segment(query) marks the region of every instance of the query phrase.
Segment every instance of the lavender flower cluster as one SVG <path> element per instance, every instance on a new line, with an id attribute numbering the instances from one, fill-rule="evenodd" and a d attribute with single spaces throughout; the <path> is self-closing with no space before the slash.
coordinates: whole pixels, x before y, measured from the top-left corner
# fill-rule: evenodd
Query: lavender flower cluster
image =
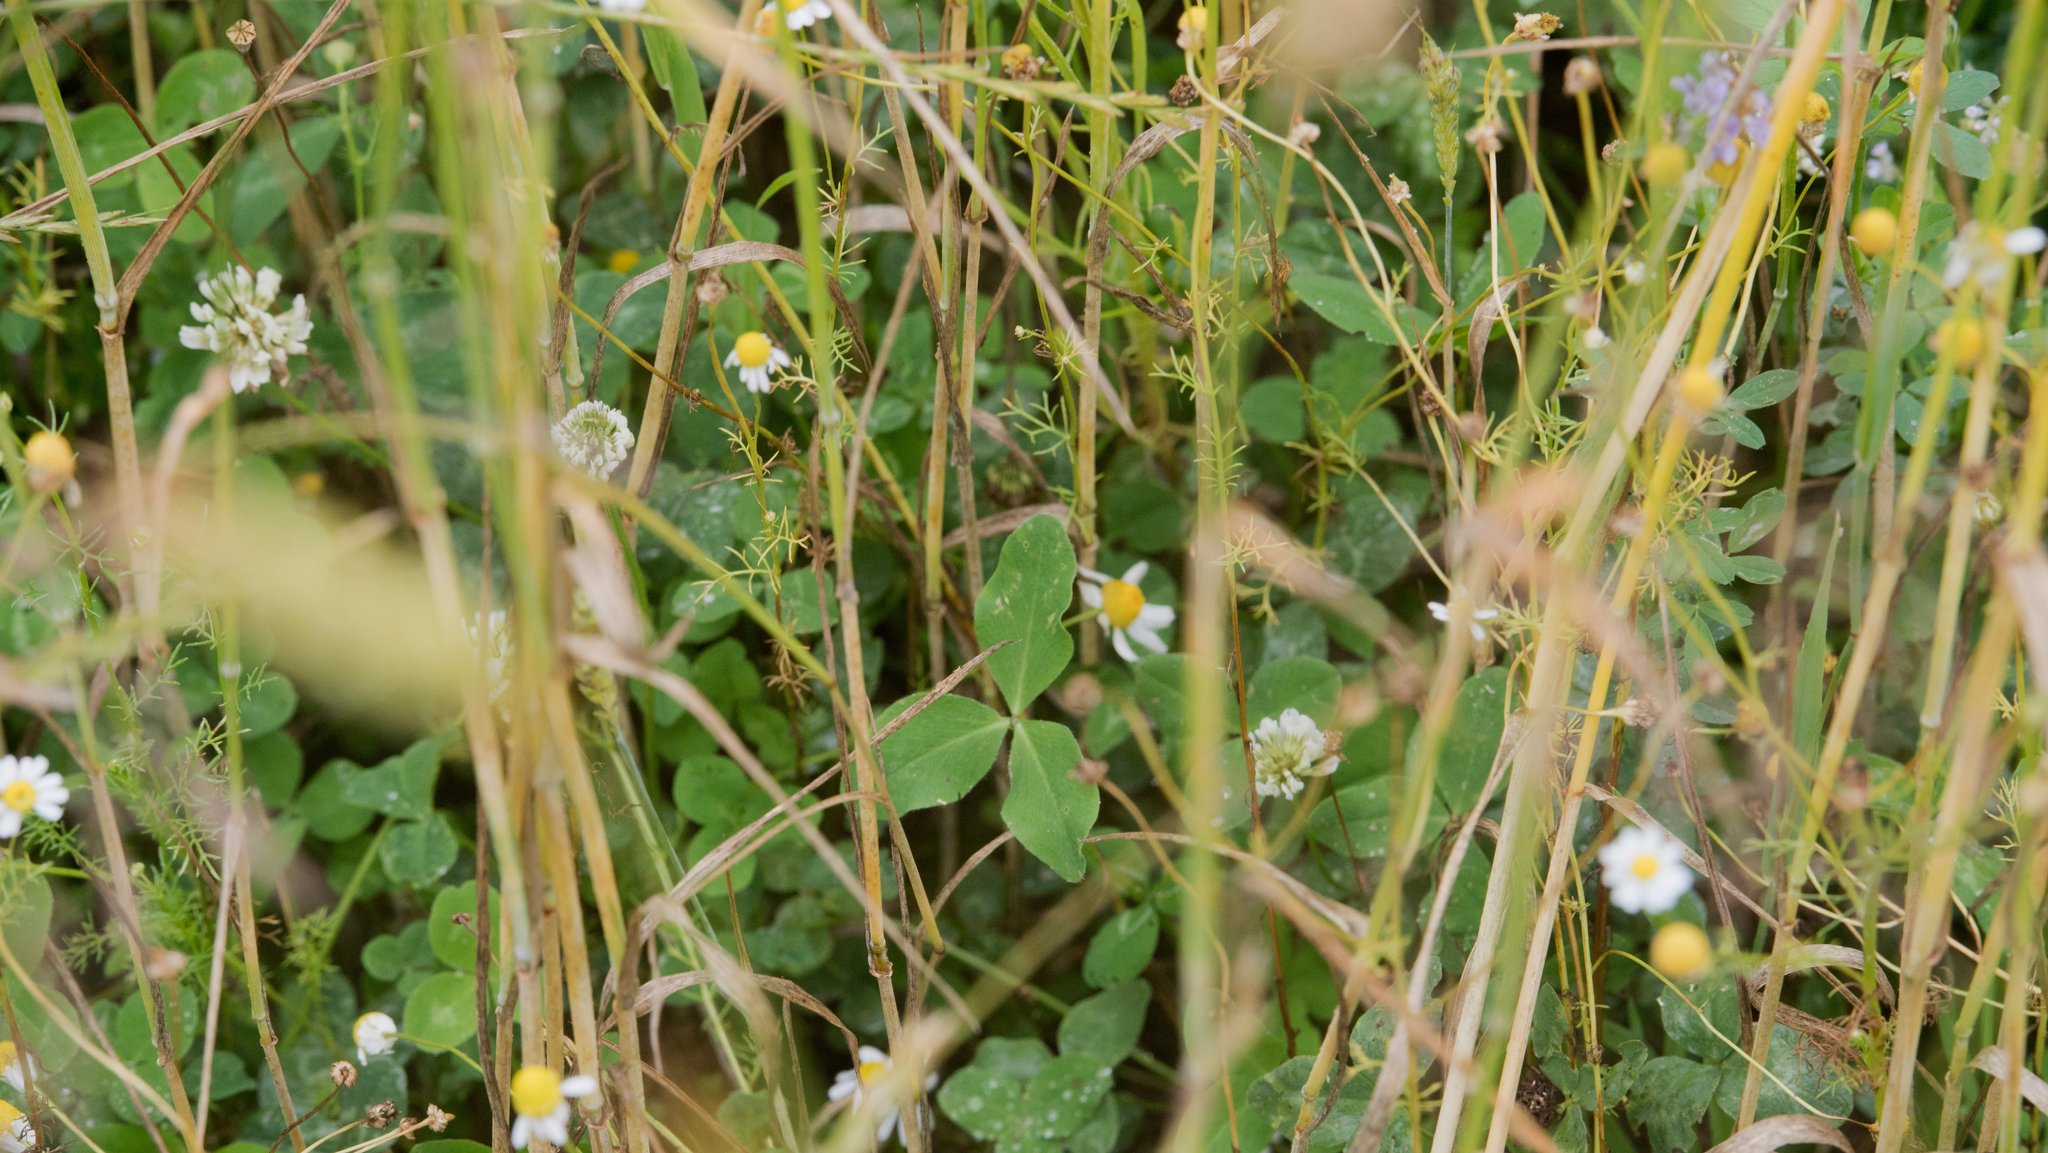
<path id="1" fill-rule="evenodd" d="M 1683 97 L 1683 107 L 1688 132 L 1704 125 L 1705 142 L 1701 151 L 1714 163 L 1733 164 L 1740 158 L 1740 142 L 1745 138 L 1754 143 L 1768 136 L 1770 105 L 1764 94 L 1752 88 L 1731 99 L 1739 79 L 1732 54 L 1717 52 L 1704 55 L 1695 73 L 1676 77 L 1671 84 Z"/>

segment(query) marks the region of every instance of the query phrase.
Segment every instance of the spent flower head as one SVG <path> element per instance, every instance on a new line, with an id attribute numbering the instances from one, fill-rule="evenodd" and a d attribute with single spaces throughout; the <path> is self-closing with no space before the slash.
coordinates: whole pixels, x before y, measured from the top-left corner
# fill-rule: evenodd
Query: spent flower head
<path id="1" fill-rule="evenodd" d="M 305 353 L 312 326 L 303 295 L 295 296 L 291 307 L 282 313 L 272 311 L 281 287 L 281 274 L 265 266 L 252 277 L 248 269 L 237 265 L 212 276 L 201 275 L 197 286 L 203 299 L 190 305 L 191 314 L 198 324 L 179 328 L 179 340 L 184 347 L 217 353 L 228 359 L 230 387 L 237 393 L 252 390 L 276 378 L 281 384 L 287 373 L 288 356 Z"/>
<path id="2" fill-rule="evenodd" d="M 635 439 L 624 414 L 601 401 L 587 400 L 570 409 L 552 428 L 552 439 L 556 452 L 562 459 L 598 480 L 606 480 L 627 459 Z"/>

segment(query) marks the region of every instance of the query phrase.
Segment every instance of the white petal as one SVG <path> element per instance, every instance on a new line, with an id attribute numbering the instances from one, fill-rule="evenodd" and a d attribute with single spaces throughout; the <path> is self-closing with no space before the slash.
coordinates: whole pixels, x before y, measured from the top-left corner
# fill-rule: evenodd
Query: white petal
<path id="1" fill-rule="evenodd" d="M 1097 570 L 1084 567 L 1079 567 L 1077 571 L 1086 580 L 1099 584 L 1105 583 L 1115 578 Z"/>
<path id="2" fill-rule="evenodd" d="M 22 815 L 10 808 L 0 807 L 0 839 L 10 839 L 16 836 L 20 832 L 23 820 Z"/>
<path id="3" fill-rule="evenodd" d="M 724 365 L 729 368 L 737 367 L 739 363 L 737 348 L 729 352 L 724 361 Z"/>
<path id="4" fill-rule="evenodd" d="M 1147 603 L 1140 611 L 1134 623 L 1138 626 L 1154 630 L 1170 626 L 1176 618 L 1175 610 L 1170 605 Z"/>
<path id="5" fill-rule="evenodd" d="M 1132 647 L 1125 631 L 1112 629 L 1111 634 L 1113 648 L 1125 661 L 1136 664 L 1139 659 Z M 0 811 L 0 819 L 4 819 L 7 814 Z M 13 836 L 12 832 L 6 832 L 5 836 Z"/>
<path id="6" fill-rule="evenodd" d="M 859 1061 L 863 1064 L 881 1063 L 887 1065 L 890 1060 L 888 1054 L 883 1050 L 877 1047 L 869 1045 L 863 1045 L 858 1047 L 857 1053 Z"/>
<path id="7" fill-rule="evenodd" d="M 2029 226 L 2011 231 L 2005 237 L 2005 251 L 2013 255 L 2026 255 L 2040 252 L 2048 242 L 2048 235 L 2042 228 Z"/>
<path id="8" fill-rule="evenodd" d="M 510 1137 L 510 1143 L 513 1148 L 522 1149 L 526 1148 L 529 1143 L 531 1124 L 527 1118 L 522 1116 L 515 1119 L 511 1128 Z"/>
<path id="9" fill-rule="evenodd" d="M 1099 586 L 1088 582 L 1078 582 L 1079 594 L 1084 605 L 1089 609 L 1098 610 L 1102 609 L 1102 594 Z"/>
<path id="10" fill-rule="evenodd" d="M 828 1100 L 841 1101 L 855 1094 L 859 1088 L 858 1073 L 851 1071 L 842 1071 L 837 1075 L 833 1084 L 828 1090 Z"/>
<path id="11" fill-rule="evenodd" d="M 594 1077 L 586 1075 L 579 1075 L 567 1078 L 561 1082 L 560 1091 L 565 1098 L 578 1099 L 597 1093 L 598 1083 Z"/>
<path id="12" fill-rule="evenodd" d="M 1121 579 L 1127 584 L 1136 585 L 1140 584 L 1145 576 L 1149 571 L 1149 562 L 1141 560 L 1131 566 Z"/>
<path id="13" fill-rule="evenodd" d="M 1146 627 L 1141 623 L 1135 623 L 1126 633 L 1133 641 L 1157 654 L 1163 654 L 1169 651 L 1168 647 L 1155 630 Z"/>
<path id="14" fill-rule="evenodd" d="M 1443 602 L 1431 601 L 1427 604 L 1428 610 L 1433 618 L 1440 622 L 1448 622 L 1450 618 L 1447 606 Z"/>

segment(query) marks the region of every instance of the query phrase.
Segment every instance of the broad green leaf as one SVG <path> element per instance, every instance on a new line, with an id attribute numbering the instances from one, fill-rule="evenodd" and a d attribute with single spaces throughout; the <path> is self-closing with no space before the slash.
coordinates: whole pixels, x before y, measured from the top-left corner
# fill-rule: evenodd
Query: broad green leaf
<path id="1" fill-rule="evenodd" d="M 1764 1065 L 1774 1077 L 1765 1077 L 1756 1108 L 1757 1118 L 1814 1111 L 1822 1114 L 1838 1116 L 1846 1114 L 1854 1103 L 1855 1091 L 1843 1068 L 1836 1066 L 1827 1052 L 1794 1030 L 1782 1027 L 1774 1029 Z M 1722 1110 L 1733 1115 L 1740 1107 L 1747 1071 L 1746 1062 L 1732 1060 L 1724 1063 L 1715 1100 Z"/>
<path id="2" fill-rule="evenodd" d="M 374 808 L 354 802 L 347 793 L 346 781 L 358 779 L 368 771 L 346 760 L 335 760 L 329 762 L 313 775 L 298 795 L 293 808 L 307 820 L 307 829 L 313 836 L 330 841 L 343 841 L 362 833 L 376 816 Z"/>
<path id="3" fill-rule="evenodd" d="M 1459 283 L 1457 295 L 1462 308 L 1468 309 L 1499 280 L 1510 278 L 1534 266 L 1543 247 L 1546 229 L 1542 201 L 1535 192 L 1524 192 L 1503 205 L 1500 212 L 1500 244 L 1496 260 L 1493 242 L 1496 232 L 1491 229 L 1483 236 Z"/>
<path id="4" fill-rule="evenodd" d="M 402 1032 L 428 1045 L 451 1048 L 463 1045 L 475 1035 L 477 1021 L 477 995 L 473 975 L 466 973 L 450 972 L 429 977 L 414 989 L 405 1003 L 401 1025 Z"/>
<path id="5" fill-rule="evenodd" d="M 1002 716 L 979 702 L 959 695 L 941 696 L 882 743 L 879 749 L 886 773 L 890 798 L 899 814 L 950 803 L 966 795 L 990 770 L 1009 726 Z M 886 722 L 911 702 L 907 701 L 877 719 Z"/>
<path id="6" fill-rule="evenodd" d="M 649 24 L 642 26 L 642 39 L 651 69 L 659 85 L 670 94 L 677 121 L 684 125 L 702 124 L 707 118 L 701 84 L 694 61 L 686 47 L 676 35 L 665 28 Z M 682 137 L 682 147 L 686 155 L 695 158 L 698 134 L 685 132 Z"/>
<path id="7" fill-rule="evenodd" d="M 1719 1062 L 1734 1055 L 1733 1045 L 1740 1044 L 1733 988 L 1697 986 L 1683 992 L 1667 987 L 1660 993 L 1658 1001 L 1661 1020 L 1667 1036 L 1679 1049 L 1710 1062 Z"/>
<path id="8" fill-rule="evenodd" d="M 265 670 L 241 682 L 238 703 L 240 725 L 246 737 L 260 736 L 281 728 L 295 714 L 299 698 L 296 690 L 290 681 L 275 671 Z"/>
<path id="9" fill-rule="evenodd" d="M 400 822 L 389 829 L 380 844 L 379 857 L 387 876 L 398 886 L 417 889 L 433 884 L 454 865 L 460 847 L 444 813 L 433 813 L 425 820 Z"/>
<path id="10" fill-rule="evenodd" d="M 1681 1057 L 1661 1056 L 1649 1060 L 1638 1077 L 1633 1092 L 1628 1095 L 1626 1109 L 1630 1121 L 1645 1128 L 1650 1142 L 1649 1153 L 1677 1153 L 1694 1149 L 1698 1143 L 1697 1126 L 1713 1096 L 1721 1073 L 1717 1068 Z"/>
<path id="11" fill-rule="evenodd" d="M 298 789 L 304 774 L 304 755 L 297 742 L 283 732 L 273 732 L 244 741 L 244 765 L 250 784 L 257 789 L 265 804 L 275 809 L 287 806 Z"/>
<path id="12" fill-rule="evenodd" d="M 1700 431 L 1707 436 L 1730 435 L 1741 445 L 1754 449 L 1763 447 L 1768 441 L 1761 427 L 1741 413 L 1730 409 L 1724 409 L 1708 416 L 1700 422 Z"/>
<path id="13" fill-rule="evenodd" d="M 1957 112 L 1986 99 L 2000 86 L 2000 79 L 1995 73 L 1972 69 L 1961 69 L 1950 73 L 1945 77 L 1942 98 L 1944 112 Z"/>
<path id="14" fill-rule="evenodd" d="M 1022 524 L 1005 542 L 998 565 L 975 604 L 976 635 L 984 647 L 1014 641 L 988 658 L 986 665 L 1013 713 L 1019 713 L 1061 674 L 1073 654 L 1074 642 L 1062 620 L 1073 597 L 1077 563 L 1063 523 L 1053 516 L 1038 516 Z"/>
<path id="15" fill-rule="evenodd" d="M 1982 180 L 1990 175 L 1992 163 L 1989 149 L 1975 134 L 1960 126 L 1947 121 L 1939 121 L 1937 126 L 1939 133 L 1932 150 L 1936 159 L 1957 173 L 1968 178 Z"/>
<path id="16" fill-rule="evenodd" d="M 263 137 L 237 171 L 225 220 L 221 221 L 236 244 L 246 246 L 256 243 L 286 209 L 291 199 L 305 187 L 306 172 L 319 173 L 341 137 L 339 118 L 321 115 L 297 121 L 291 127 L 291 150 L 273 134 Z"/>
<path id="17" fill-rule="evenodd" d="M 1496 666 L 1472 675 L 1459 690 L 1453 706 L 1453 716 L 1441 748 L 1436 783 L 1439 795 L 1453 812 L 1464 812 L 1476 804 L 1497 753 L 1504 732 L 1509 690 L 1507 668 Z"/>
<path id="18" fill-rule="evenodd" d="M 1050 721 L 1026 720 L 1017 722 L 1010 755 L 1011 790 L 1002 807 L 1002 818 L 1021 844 L 1069 883 L 1079 881 L 1087 869 L 1080 842 L 1093 827 L 1099 806 L 1098 786 L 1078 780 L 1073 774 L 1081 759 L 1081 751 L 1072 733 L 1062 725 Z"/>
<path id="19" fill-rule="evenodd" d="M 159 138 L 173 135 L 197 124 L 231 112 L 252 101 L 255 95 L 255 81 L 240 53 L 227 49 L 212 49 L 191 54 L 177 61 L 164 76 L 157 93 L 157 134 Z"/>
<path id="20" fill-rule="evenodd" d="M 1132 692 L 1142 710 L 1150 717 L 1158 733 L 1167 741 L 1176 738 L 1185 728 L 1184 699 L 1190 661 L 1183 653 L 1145 655 L 1134 670 Z M 1234 710 L 1228 710 L 1225 719 L 1227 732 L 1236 730 Z"/>
<path id="21" fill-rule="evenodd" d="M 1269 661 L 1257 670 L 1248 685 L 1246 717 L 1254 729 L 1262 719 L 1278 716 L 1289 708 L 1297 709 L 1323 726 L 1334 722 L 1336 699 L 1342 687 L 1342 680 L 1336 669 L 1325 660 L 1301 657 Z"/>
<path id="22" fill-rule="evenodd" d="M 1736 388 L 1726 399 L 1727 406 L 1745 411 L 1750 411 L 1775 405 L 1793 393 L 1798 387 L 1798 372 L 1790 369 L 1772 369 L 1759 374 Z"/>
<path id="23" fill-rule="evenodd" d="M 1149 965 L 1156 950 L 1160 934 L 1159 914 L 1147 903 L 1126 909 L 1112 917 L 1098 930 L 1090 943 L 1083 960 L 1083 974 L 1088 983 L 1098 988 L 1106 988 L 1135 978 Z"/>
<path id="24" fill-rule="evenodd" d="M 1135 1047 L 1143 1027 L 1151 994 L 1151 986 L 1146 982 L 1131 980 L 1077 1002 L 1062 1019 L 1058 1032 L 1058 1048 L 1063 1055 L 1088 1055 L 1111 1067 L 1121 1063 Z"/>
<path id="25" fill-rule="evenodd" d="M 1309 271 L 1295 272 L 1288 280 L 1288 286 L 1306 306 L 1343 331 L 1360 335 L 1377 344 L 1390 345 L 1400 342 L 1395 329 L 1359 282 L 1353 278 Z M 1413 343 L 1429 325 L 1430 319 L 1398 296 L 1392 303 L 1392 314 Z"/>
<path id="26" fill-rule="evenodd" d="M 95 106 L 72 117 L 72 128 L 87 172 L 95 173 L 138 154 L 148 147 L 136 125 L 125 110 L 111 102 Z M 134 179 L 134 168 L 94 186 L 103 196 L 106 190 L 122 187 Z"/>
<path id="27" fill-rule="evenodd" d="M 1388 796 L 1388 780 L 1380 778 L 1339 789 L 1319 802 L 1309 818 L 1309 837 L 1326 850 L 1363 859 L 1382 857 L 1388 852 L 1395 817 Z M 1440 800 L 1433 798 L 1425 822 L 1425 836 L 1433 837 L 1446 821 L 1447 815 Z"/>
<path id="28" fill-rule="evenodd" d="M 488 932 L 498 923 L 498 897 L 494 888 L 488 896 L 487 919 L 479 925 L 476 919 L 477 909 L 476 882 L 469 882 L 443 889 L 436 894 L 426 927 L 426 934 L 433 955 L 442 963 L 456 970 L 474 971 L 477 959 L 477 931 Z M 458 923 L 455 917 L 465 915 L 467 923 Z"/>
<path id="29" fill-rule="evenodd" d="M 336 762 L 342 798 L 352 805 L 400 819 L 423 820 L 433 812 L 432 800 L 434 784 L 439 770 L 442 740 L 438 735 L 417 741 L 402 752 L 367 770 L 346 761 Z"/>
<path id="30" fill-rule="evenodd" d="M 1784 512 L 1786 501 L 1783 491 L 1777 488 L 1767 489 L 1753 497 L 1743 506 L 1727 538 L 1726 547 L 1731 554 L 1743 552 L 1759 542 L 1776 527 Z"/>

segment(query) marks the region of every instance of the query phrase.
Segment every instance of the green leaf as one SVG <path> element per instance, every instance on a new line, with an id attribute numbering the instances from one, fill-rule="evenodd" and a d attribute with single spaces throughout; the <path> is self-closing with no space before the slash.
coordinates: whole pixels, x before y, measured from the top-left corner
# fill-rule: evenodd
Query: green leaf
<path id="1" fill-rule="evenodd" d="M 1982 180 L 1990 175 L 1992 164 L 1989 148 L 1974 134 L 1962 127 L 1947 121 L 1939 121 L 1940 136 L 1934 143 L 1933 154 L 1943 165 L 1968 178 Z"/>
<path id="2" fill-rule="evenodd" d="M 380 844 L 379 857 L 387 876 L 396 884 L 410 888 L 422 888 L 436 881 L 452 867 L 458 855 L 458 845 L 455 835 L 444 814 L 434 813 L 426 820 L 401 822 L 390 828 Z"/>
<path id="3" fill-rule="evenodd" d="M 462 1046 L 474 1036 L 477 1023 L 477 998 L 473 975 L 466 973 L 442 973 L 429 977 L 414 989 L 406 1001 L 402 1016 L 401 1030 L 411 1038 L 429 1045 L 450 1048 Z"/>
<path id="4" fill-rule="evenodd" d="M 1097 786 L 1077 780 L 1073 773 L 1081 761 L 1081 751 L 1072 733 L 1062 725 L 1050 721 L 1026 720 L 1017 722 L 1010 757 L 1011 790 L 1002 807 L 1003 820 L 1024 847 L 1070 883 L 1079 881 L 1086 872 L 1086 860 L 1081 850 L 1081 841 L 1093 827 L 1100 803 Z"/>
<path id="5" fill-rule="evenodd" d="M 1660 993 L 1658 1001 L 1661 1020 L 1666 1034 L 1672 1043 L 1690 1054 L 1716 1063 L 1734 1054 L 1732 1046 L 1738 1043 L 1737 1009 L 1732 988 L 1724 987 L 1710 991 L 1696 987 L 1684 995 L 1668 986 Z"/>
<path id="6" fill-rule="evenodd" d="M 1009 726 L 1005 719 L 989 707 L 966 697 L 951 695 L 940 697 L 885 740 L 880 748 L 891 800 L 899 814 L 954 802 L 967 794 L 990 771 Z M 877 719 L 886 723 L 912 702 L 908 698 Z"/>
<path id="7" fill-rule="evenodd" d="M 53 894 L 45 874 L 9 856 L 0 860 L 0 933 L 13 956 L 32 973 L 38 968 L 46 944 L 53 911 Z"/>
<path id="8" fill-rule="evenodd" d="M 1807 1105 L 1819 1113 L 1838 1116 L 1848 1113 L 1856 1094 L 1845 1074 L 1832 1063 L 1827 1053 L 1792 1029 L 1781 1027 L 1774 1030 L 1764 1065 L 1774 1077 L 1764 1077 L 1755 1115 L 1759 1118 L 1809 1112 Z M 1747 1063 L 1735 1059 L 1724 1064 L 1715 1100 L 1722 1110 L 1733 1115 L 1739 1110 L 1748 1068 Z"/>
<path id="9" fill-rule="evenodd" d="M 1400 343 L 1395 328 L 1369 298 L 1366 289 L 1354 278 L 1301 270 L 1289 277 L 1288 286 L 1305 305 L 1341 330 L 1362 336 L 1376 344 L 1391 345 Z M 1392 303 L 1392 313 L 1413 344 L 1430 324 L 1430 319 L 1413 306 L 1397 298 Z"/>
<path id="10" fill-rule="evenodd" d="M 433 812 L 432 795 L 440 764 L 442 740 L 438 735 L 417 741 L 402 752 L 369 769 L 364 769 L 346 761 L 336 762 L 342 799 L 353 805 L 399 819 L 423 820 Z"/>
<path id="11" fill-rule="evenodd" d="M 693 60 L 686 47 L 674 33 L 657 25 L 643 24 L 641 28 L 642 40 L 652 72 L 661 88 L 670 94 L 677 119 L 683 125 L 701 124 L 707 119 L 700 80 Z M 699 137 L 693 133 L 684 133 L 684 151 L 694 159 L 696 152 L 692 145 Z"/>
<path id="12" fill-rule="evenodd" d="M 1058 1032 L 1059 1051 L 1064 1055 L 1087 1055 L 1110 1067 L 1120 1064 L 1135 1047 L 1144 1024 L 1152 987 L 1146 982 L 1131 980 L 1075 1003 L 1062 1019 Z"/>
<path id="13" fill-rule="evenodd" d="M 1825 694 L 1829 594 L 1836 548 L 1840 541 L 1839 520 L 1828 520 L 1828 549 L 1818 581 L 1808 622 L 1803 635 L 1795 668 L 1795 691 L 1790 735 L 1793 751 L 1810 764 L 1819 753 Z"/>
<path id="14" fill-rule="evenodd" d="M 255 94 L 255 82 L 241 54 L 228 49 L 215 49 L 193 53 L 176 62 L 164 76 L 157 93 L 157 134 L 159 138 L 173 135 L 197 124 L 231 112 L 252 101 Z"/>
<path id="15" fill-rule="evenodd" d="M 1363 859 L 1383 857 L 1387 853 L 1392 835 L 1394 815 L 1388 792 L 1388 781 L 1381 778 L 1342 788 L 1318 803 L 1310 818 L 1309 835 L 1318 845 L 1330 851 Z M 1441 800 L 1433 797 L 1425 823 L 1425 835 L 1433 837 L 1447 819 Z"/>
<path id="16" fill-rule="evenodd" d="M 1061 674 L 1073 654 L 1074 642 L 1062 619 L 1074 596 L 1076 558 L 1062 522 L 1051 516 L 1037 516 L 1024 523 L 1005 541 L 998 566 L 975 604 L 976 635 L 983 646 L 1014 641 L 988 658 L 986 665 L 1013 713 L 1020 712 Z"/>
<path id="17" fill-rule="evenodd" d="M 1699 426 L 1700 431 L 1706 436 L 1731 435 L 1738 443 L 1750 448 L 1762 448 L 1767 442 L 1762 428 L 1745 416 L 1731 409 L 1722 409 L 1702 419 Z"/>
<path id="18" fill-rule="evenodd" d="M 1752 584 L 1777 584 L 1784 578 L 1784 567 L 1772 558 L 1761 556 L 1741 556 L 1728 558 L 1737 578 Z"/>
<path id="19" fill-rule="evenodd" d="M 1771 488 L 1757 494 L 1743 506 L 1727 538 L 1726 549 L 1731 554 L 1743 552 L 1760 541 L 1776 527 L 1784 512 L 1786 499 L 1781 489 Z"/>
<path id="20" fill-rule="evenodd" d="M 1150 717 L 1159 733 L 1167 740 L 1175 739 L 1185 728 L 1184 696 L 1190 662 L 1183 653 L 1146 655 L 1135 668 L 1131 691 L 1143 711 Z M 1236 730 L 1234 710 L 1226 710 L 1226 731 Z"/>
<path id="21" fill-rule="evenodd" d="M 1299 441 L 1305 434 L 1305 421 L 1302 385 L 1293 379 L 1285 377 L 1273 377 L 1260 380 L 1247 389 L 1239 401 L 1239 415 L 1246 428 L 1258 439 L 1281 444 Z"/>
<path id="22" fill-rule="evenodd" d="M 426 927 L 427 938 L 433 955 L 444 964 L 461 971 L 474 971 L 477 959 L 477 902 L 476 881 L 442 889 L 436 894 Z M 489 894 L 487 916 L 481 927 L 485 932 L 498 922 L 498 897 L 494 888 Z M 457 915 L 466 915 L 468 924 L 456 922 Z"/>
<path id="23" fill-rule="evenodd" d="M 334 116 L 318 116 L 296 121 L 291 128 L 289 152 L 275 135 L 263 137 L 237 171 L 224 224 L 233 242 L 244 247 L 255 243 L 285 211 L 291 200 L 306 186 L 306 172 L 320 172 L 341 136 L 340 119 Z"/>
<path id="24" fill-rule="evenodd" d="M 94 173 L 144 151 L 148 146 L 128 113 L 118 105 L 108 103 L 98 105 L 72 117 L 73 132 L 87 171 Z M 133 179 L 133 169 L 94 185 L 101 191 L 122 187 Z"/>
<path id="25" fill-rule="evenodd" d="M 1453 812 L 1464 812 L 1476 804 L 1492 766 L 1504 733 L 1509 687 L 1507 668 L 1498 665 L 1471 676 L 1460 688 L 1454 703 L 1452 720 L 1441 747 L 1436 785 L 1439 795 Z"/>
<path id="26" fill-rule="evenodd" d="M 1254 728 L 1264 718 L 1278 716 L 1288 708 L 1298 709 L 1320 725 L 1333 724 L 1337 697 L 1342 687 L 1342 678 L 1328 661 L 1307 657 L 1271 660 L 1259 668 L 1248 685 L 1246 715 Z"/>
<path id="27" fill-rule="evenodd" d="M 1995 73 L 1972 69 L 1961 69 L 1950 73 L 1946 76 L 1942 95 L 1944 112 L 1957 112 L 1986 99 L 2000 86 L 2000 79 Z"/>
<path id="28" fill-rule="evenodd" d="M 335 759 L 316 772 L 299 794 L 293 809 L 306 819 L 308 831 L 316 837 L 330 841 L 343 841 L 360 834 L 376 816 L 375 810 L 350 800 L 344 782 L 351 774 L 358 776 L 366 772 L 352 762 Z"/>
<path id="29" fill-rule="evenodd" d="M 240 725 L 246 737 L 260 736 L 277 730 L 290 720 L 297 708 L 298 694 L 290 681 L 280 674 L 267 670 L 240 682 L 238 700 Z"/>
<path id="30" fill-rule="evenodd" d="M 1501 242 L 1497 260 L 1493 251 L 1494 231 L 1488 230 L 1458 285 L 1458 297 L 1462 308 L 1468 309 L 1500 279 L 1510 278 L 1536 264 L 1545 240 L 1545 218 L 1540 197 L 1535 192 L 1525 192 L 1516 196 L 1500 209 Z"/>
<path id="31" fill-rule="evenodd" d="M 1773 369 L 1759 374 L 1735 389 L 1726 399 L 1727 406 L 1745 411 L 1750 411 L 1775 405 L 1797 390 L 1799 373 L 1790 369 Z"/>
<path id="32" fill-rule="evenodd" d="M 1083 961 L 1083 974 L 1088 983 L 1098 988 L 1106 988 L 1135 978 L 1148 966 L 1156 951 L 1160 933 L 1158 913 L 1147 903 L 1126 909 L 1112 917 L 1099 929 L 1089 945 Z"/>

